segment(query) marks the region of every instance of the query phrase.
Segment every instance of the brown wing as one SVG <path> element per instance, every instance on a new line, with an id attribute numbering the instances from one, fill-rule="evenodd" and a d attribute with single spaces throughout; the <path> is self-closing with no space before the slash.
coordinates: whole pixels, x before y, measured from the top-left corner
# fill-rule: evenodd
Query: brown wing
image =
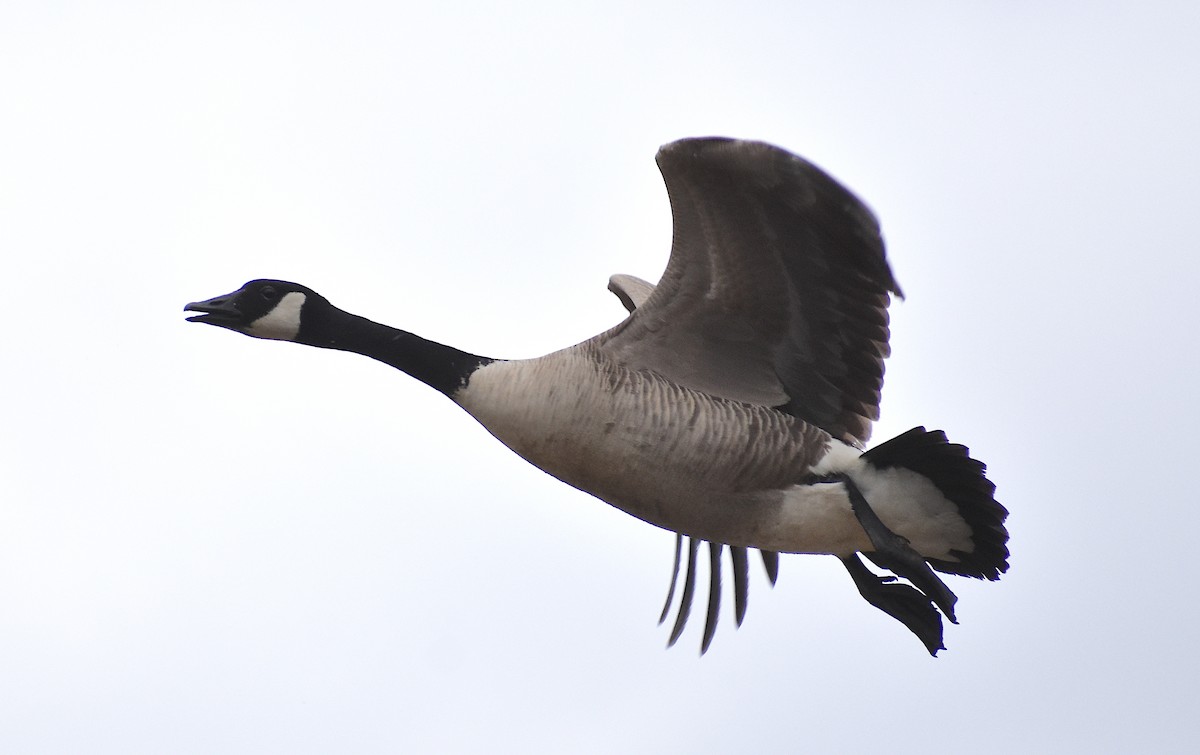
<path id="1" fill-rule="evenodd" d="M 862 444 L 869 437 L 871 420 L 877 419 L 889 335 L 887 310 L 891 293 L 901 295 L 887 262 L 878 222 L 863 203 L 814 164 L 765 143 L 713 138 L 679 140 L 662 148 L 656 157 L 668 191 L 673 217 L 673 242 L 669 264 L 654 292 L 619 326 L 596 339 L 601 350 L 631 368 L 652 370 L 684 386 L 739 401 L 778 407 L 851 443 Z"/>

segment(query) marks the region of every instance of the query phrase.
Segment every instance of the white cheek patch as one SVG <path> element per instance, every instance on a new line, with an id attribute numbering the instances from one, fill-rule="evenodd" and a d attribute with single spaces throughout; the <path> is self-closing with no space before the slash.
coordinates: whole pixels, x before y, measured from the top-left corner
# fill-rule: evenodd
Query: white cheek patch
<path id="1" fill-rule="evenodd" d="M 278 340 L 294 341 L 299 333 L 300 327 L 301 310 L 306 300 L 305 294 L 298 292 L 290 292 L 285 295 L 273 309 L 250 324 L 245 331 L 248 335 L 260 338 Z"/>

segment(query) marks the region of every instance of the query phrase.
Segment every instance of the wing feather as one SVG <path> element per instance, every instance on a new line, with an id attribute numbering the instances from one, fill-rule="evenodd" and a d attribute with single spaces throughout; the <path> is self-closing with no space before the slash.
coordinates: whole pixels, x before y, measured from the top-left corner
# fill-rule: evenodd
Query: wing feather
<path id="1" fill-rule="evenodd" d="M 759 142 L 707 138 L 682 140 L 662 147 L 657 159 L 667 187 L 673 215 L 673 240 L 670 260 L 659 284 L 622 324 L 597 338 L 598 345 L 611 357 L 635 369 L 648 369 L 693 389 L 744 402 L 777 407 L 859 446 L 868 439 L 872 420 L 877 419 L 889 335 L 887 310 L 891 294 L 902 295 L 888 265 L 877 220 L 861 201 L 816 166 L 781 149 Z"/>

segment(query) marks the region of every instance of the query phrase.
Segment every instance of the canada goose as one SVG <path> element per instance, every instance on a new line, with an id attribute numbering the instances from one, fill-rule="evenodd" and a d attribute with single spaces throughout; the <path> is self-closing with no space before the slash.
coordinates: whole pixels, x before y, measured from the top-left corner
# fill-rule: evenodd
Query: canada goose
<path id="1" fill-rule="evenodd" d="M 918 427 L 869 450 L 862 450 L 879 411 L 891 294 L 902 295 L 887 262 L 878 224 L 870 210 L 830 176 L 801 158 L 766 143 L 699 137 L 666 144 L 657 155 L 674 218 L 670 261 L 657 287 L 630 276 L 613 276 L 609 285 L 631 314 L 608 332 L 538 359 L 503 360 L 477 356 L 343 311 L 306 286 L 275 280 L 253 280 L 236 292 L 186 306 L 196 321 L 256 336 L 363 354 L 401 370 L 449 396 L 509 448 L 551 475 L 652 524 L 677 533 L 674 571 L 662 620 L 673 603 L 684 535 L 689 543 L 685 582 L 671 643 L 679 637 L 691 606 L 699 545 L 709 542 L 711 587 L 702 653 L 712 639 L 719 607 L 721 550 L 730 546 L 737 623 L 746 611 L 748 549 L 759 549 L 773 583 L 780 552 L 835 555 L 843 562 L 865 600 L 907 625 L 932 655 L 943 648 L 941 613 L 954 622 L 955 597 L 934 571 L 993 580 L 1008 568 L 1006 517 L 982 464 L 940 432 Z M 858 554 L 909 582 L 869 570 Z"/>

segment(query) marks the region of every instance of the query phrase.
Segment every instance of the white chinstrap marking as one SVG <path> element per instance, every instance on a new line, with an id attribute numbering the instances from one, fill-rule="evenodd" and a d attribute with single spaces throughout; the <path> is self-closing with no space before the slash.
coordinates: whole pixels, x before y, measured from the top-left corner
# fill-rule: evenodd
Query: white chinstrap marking
<path id="1" fill-rule="evenodd" d="M 301 321 L 301 312 L 306 300 L 305 294 L 293 291 L 288 293 L 267 313 L 250 324 L 245 331 L 248 335 L 265 339 L 294 341 L 299 333 Z"/>

